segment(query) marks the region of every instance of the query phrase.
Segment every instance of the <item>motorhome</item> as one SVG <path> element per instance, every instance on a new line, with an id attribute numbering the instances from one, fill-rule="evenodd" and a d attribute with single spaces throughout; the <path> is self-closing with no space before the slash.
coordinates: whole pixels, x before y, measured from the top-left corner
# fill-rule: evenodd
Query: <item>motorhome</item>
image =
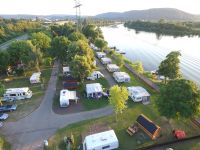
<path id="1" fill-rule="evenodd" d="M 120 71 L 120 67 L 115 64 L 107 64 L 107 70 L 110 72 L 119 72 Z"/>
<path id="2" fill-rule="evenodd" d="M 88 77 L 86 78 L 89 80 L 95 80 L 100 78 L 105 76 L 99 71 L 95 71 Z"/>
<path id="3" fill-rule="evenodd" d="M 3 96 L 3 100 L 6 101 L 13 101 L 17 100 L 30 99 L 32 96 L 32 92 L 28 87 L 25 87 L 21 88 L 12 88 L 6 89 L 6 91 L 4 95 Z"/>
<path id="4" fill-rule="evenodd" d="M 40 80 L 41 72 L 36 72 L 38 73 L 33 73 L 31 77 L 30 78 L 30 83 L 33 84 L 40 83 Z"/>
<path id="5" fill-rule="evenodd" d="M 150 101 L 150 94 L 146 91 L 147 90 L 142 87 L 138 86 L 130 86 L 132 87 L 127 87 L 127 88 L 129 95 L 134 102 L 140 102 L 144 101 L 145 102 Z"/>
<path id="6" fill-rule="evenodd" d="M 105 65 L 109 64 L 113 61 L 111 59 L 107 57 L 103 57 L 102 59 L 101 57 L 101 63 Z"/>
<path id="7" fill-rule="evenodd" d="M 124 82 L 130 82 L 130 76 L 125 72 L 114 72 L 113 75 L 114 79 L 119 83 Z"/>
<path id="8" fill-rule="evenodd" d="M 114 130 L 110 130 L 106 131 L 90 135 L 89 135 L 84 138 L 83 145 L 83 150 L 111 150 L 119 148 L 119 142 L 115 133 Z"/>
<path id="9" fill-rule="evenodd" d="M 60 107 L 68 107 L 70 103 L 70 100 L 73 100 L 77 102 L 78 98 L 76 94 L 76 91 L 62 90 L 60 92 Z"/>

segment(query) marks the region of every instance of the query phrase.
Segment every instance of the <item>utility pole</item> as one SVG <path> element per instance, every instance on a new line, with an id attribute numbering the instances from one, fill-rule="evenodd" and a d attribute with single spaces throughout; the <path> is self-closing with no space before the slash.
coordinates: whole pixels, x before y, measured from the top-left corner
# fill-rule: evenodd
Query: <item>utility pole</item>
<path id="1" fill-rule="evenodd" d="M 79 31 L 80 31 L 81 27 L 81 11 L 80 6 L 81 8 L 82 4 L 81 5 L 79 0 L 75 0 L 75 4 L 74 8 L 76 9 L 76 30 Z"/>

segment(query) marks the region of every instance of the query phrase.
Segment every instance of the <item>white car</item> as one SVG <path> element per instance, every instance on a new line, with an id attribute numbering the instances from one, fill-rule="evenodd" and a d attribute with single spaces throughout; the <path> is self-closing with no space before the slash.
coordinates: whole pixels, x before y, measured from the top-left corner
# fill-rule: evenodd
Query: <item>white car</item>
<path id="1" fill-rule="evenodd" d="M 4 113 L 1 113 L 0 116 L 0 120 L 6 120 L 8 118 L 8 114 Z"/>

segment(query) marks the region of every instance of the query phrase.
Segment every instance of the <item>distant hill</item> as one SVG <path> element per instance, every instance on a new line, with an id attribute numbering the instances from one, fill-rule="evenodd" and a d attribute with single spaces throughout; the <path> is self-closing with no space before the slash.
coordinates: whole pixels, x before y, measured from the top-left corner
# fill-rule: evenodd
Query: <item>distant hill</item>
<path id="1" fill-rule="evenodd" d="M 127 11 L 122 13 L 116 12 L 111 12 L 100 14 L 95 16 L 95 18 L 109 19 L 116 20 L 158 20 L 162 19 L 169 20 L 189 21 L 200 21 L 200 15 L 194 15 L 177 9 L 171 8 L 152 8 L 154 9 L 141 10 L 137 10 Z"/>
<path id="2" fill-rule="evenodd" d="M 102 19 L 121 20 L 158 20 L 162 19 L 169 20 L 188 21 L 200 21 L 200 15 L 194 15 L 177 9 L 171 8 L 151 8 L 153 9 L 141 10 L 137 10 L 127 11 L 122 13 L 118 12 L 111 12 L 95 15 L 97 16 L 82 16 L 82 18 L 89 18 Z M 20 19 L 34 19 L 37 17 L 41 19 L 48 20 L 59 20 L 74 19 L 77 17 L 74 15 L 57 14 L 55 15 L 28 15 L 24 14 L 20 15 L 1 15 L 0 13 L 0 17 L 7 18 L 7 19 L 11 18 Z"/>

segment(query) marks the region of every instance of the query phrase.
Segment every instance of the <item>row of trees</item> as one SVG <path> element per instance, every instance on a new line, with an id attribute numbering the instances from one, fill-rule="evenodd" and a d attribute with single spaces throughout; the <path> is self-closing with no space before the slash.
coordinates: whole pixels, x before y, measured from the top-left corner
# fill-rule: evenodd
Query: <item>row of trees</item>
<path id="1" fill-rule="evenodd" d="M 86 24 L 83 26 L 81 31 L 76 31 L 76 26 L 71 23 L 67 23 L 69 24 L 61 25 L 55 25 L 51 26 L 51 31 L 54 38 L 53 39 L 51 43 L 51 49 L 49 49 L 49 54 L 53 57 L 59 58 L 58 59 L 62 62 L 60 63 L 65 63 L 65 62 L 69 65 L 73 76 L 79 78 L 82 83 L 86 77 L 95 69 L 94 62 L 94 56 L 93 51 L 90 47 L 89 43 L 95 43 L 95 41 L 102 40 L 102 33 L 100 29 L 95 26 L 90 24 Z"/>
<path id="2" fill-rule="evenodd" d="M 31 68 L 35 68 L 39 71 L 40 70 L 40 66 L 44 61 L 44 59 L 43 58 L 48 56 L 48 50 L 50 47 L 51 42 L 51 38 L 49 36 L 42 32 L 36 32 L 38 33 L 33 33 L 30 38 L 30 40 L 16 41 L 12 42 L 8 49 L 4 51 L 0 51 L 0 72 L 5 74 L 6 73 L 12 72 L 14 70 L 17 74 L 21 74 L 25 72 L 26 70 Z"/>
<path id="3" fill-rule="evenodd" d="M 171 22 L 167 22 L 161 21 L 157 22 L 139 21 L 129 21 L 124 24 L 126 27 L 134 29 L 137 31 L 142 31 L 158 33 L 156 34 L 161 35 L 168 35 L 179 36 L 183 36 L 188 35 L 188 36 L 192 35 L 196 35 L 200 36 L 200 32 L 198 27 L 200 26 L 195 24 L 195 25 L 192 26 L 191 24 L 183 22 L 182 23 L 178 22 L 178 23 Z"/>
<path id="4" fill-rule="evenodd" d="M 35 22 L 26 20 L 19 20 L 9 19 L 11 20 L 7 19 L 1 19 L 0 17 L 0 44 L 8 40 L 20 35 L 24 33 L 27 33 L 28 31 L 32 31 L 37 29 L 42 26 L 41 25 L 39 22 Z"/>

